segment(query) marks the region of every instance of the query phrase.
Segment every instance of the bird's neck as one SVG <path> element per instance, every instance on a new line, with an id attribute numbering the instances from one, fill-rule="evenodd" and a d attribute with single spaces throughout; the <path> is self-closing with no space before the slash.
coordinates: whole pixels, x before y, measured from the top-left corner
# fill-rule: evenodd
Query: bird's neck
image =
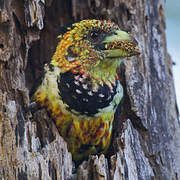
<path id="1" fill-rule="evenodd" d="M 105 59 L 102 61 L 100 61 L 98 65 L 92 67 L 91 69 L 85 70 L 86 67 L 83 67 L 82 72 L 84 69 L 84 73 L 88 75 L 92 81 L 93 84 L 100 84 L 100 85 L 105 83 L 106 84 L 109 86 L 111 86 L 113 83 L 114 85 L 117 78 L 117 73 L 116 71 L 117 69 L 120 65 L 123 60 L 123 59 Z"/>

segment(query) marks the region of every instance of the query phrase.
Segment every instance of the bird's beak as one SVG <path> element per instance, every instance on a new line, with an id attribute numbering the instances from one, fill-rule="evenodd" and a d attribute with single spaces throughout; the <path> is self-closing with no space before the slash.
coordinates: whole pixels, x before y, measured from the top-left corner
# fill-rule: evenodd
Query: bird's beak
<path id="1" fill-rule="evenodd" d="M 120 30 L 118 30 L 112 35 L 108 36 L 103 40 L 102 44 L 104 45 L 104 49 L 103 52 L 104 52 L 106 57 L 109 58 L 124 57 L 128 57 L 133 56 L 141 54 L 140 53 L 137 47 L 137 42 L 132 36 L 125 32 Z"/>

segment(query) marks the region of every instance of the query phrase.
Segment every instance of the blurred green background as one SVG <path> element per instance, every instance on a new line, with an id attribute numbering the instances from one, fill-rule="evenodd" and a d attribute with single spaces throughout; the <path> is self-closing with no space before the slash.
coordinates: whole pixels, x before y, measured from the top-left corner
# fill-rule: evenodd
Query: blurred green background
<path id="1" fill-rule="evenodd" d="M 173 72 L 174 76 L 176 93 L 177 101 L 179 109 L 180 111 L 180 0 L 166 0 L 165 12 L 166 20 L 166 31 L 167 43 L 167 47 L 168 51 L 171 56 L 172 59 L 175 64 L 173 67 Z"/>

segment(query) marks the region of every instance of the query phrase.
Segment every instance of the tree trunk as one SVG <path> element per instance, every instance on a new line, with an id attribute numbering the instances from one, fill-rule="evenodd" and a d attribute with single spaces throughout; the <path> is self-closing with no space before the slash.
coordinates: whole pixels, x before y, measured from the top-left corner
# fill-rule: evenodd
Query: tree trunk
<path id="1" fill-rule="evenodd" d="M 148 179 L 180 179 L 180 125 L 178 121 L 178 113 L 176 105 L 172 73 L 172 62 L 167 52 L 166 46 L 165 29 L 164 4 L 164 0 L 131 0 L 127 1 L 123 0 L 69 0 L 65 1 L 61 0 L 51 0 L 47 1 L 41 0 L 0 0 L 0 179 L 40 179 L 45 180 L 53 179 L 102 180 L 111 179 L 115 180 L 126 179 L 130 180 L 139 179 L 147 180 Z M 131 57 L 120 69 L 120 76 L 125 92 L 123 101 L 116 114 L 115 127 L 113 133 L 113 147 L 107 156 L 90 156 L 88 161 L 84 161 L 73 175 L 72 171 L 73 167 L 71 155 L 67 149 L 66 143 L 60 136 L 54 124 L 47 115 L 45 110 L 41 110 L 33 114 L 25 112 L 25 108 L 29 103 L 29 95 L 35 82 L 39 79 L 42 74 L 44 64 L 50 61 L 57 44 L 58 27 L 76 21 L 87 18 L 106 19 L 110 19 L 119 25 L 121 29 L 131 32 L 138 42 L 142 54 L 138 57 Z"/>

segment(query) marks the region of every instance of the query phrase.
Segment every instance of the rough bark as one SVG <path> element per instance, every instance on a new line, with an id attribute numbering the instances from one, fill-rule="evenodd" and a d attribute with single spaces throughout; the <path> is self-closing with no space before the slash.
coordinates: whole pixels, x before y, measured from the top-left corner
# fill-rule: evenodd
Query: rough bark
<path id="1" fill-rule="evenodd" d="M 70 179 L 87 180 L 92 179 L 97 180 L 116 179 L 180 179 L 180 125 L 178 121 L 178 114 L 175 99 L 175 94 L 173 85 L 172 68 L 172 63 L 166 48 L 164 6 L 164 0 L 131 0 L 127 1 L 123 0 L 74 0 L 70 1 L 56 0 L 0 0 L 0 179 Z M 91 156 L 88 161 L 84 161 L 79 167 L 75 175 L 72 174 L 72 160 L 71 155 L 67 150 L 66 144 L 59 134 L 51 119 L 47 116 L 46 111 L 42 110 L 33 114 L 25 112 L 25 108 L 29 103 L 29 94 L 33 87 L 34 82 L 38 80 L 42 74 L 44 63 L 49 62 L 57 44 L 58 27 L 78 20 L 87 18 L 110 19 L 119 24 L 122 30 L 130 31 L 139 43 L 141 54 L 139 57 L 130 58 L 121 68 L 120 73 L 121 79 L 125 92 L 124 99 L 119 110 L 116 115 L 115 128 L 114 128 L 112 148 L 107 156 Z"/>

